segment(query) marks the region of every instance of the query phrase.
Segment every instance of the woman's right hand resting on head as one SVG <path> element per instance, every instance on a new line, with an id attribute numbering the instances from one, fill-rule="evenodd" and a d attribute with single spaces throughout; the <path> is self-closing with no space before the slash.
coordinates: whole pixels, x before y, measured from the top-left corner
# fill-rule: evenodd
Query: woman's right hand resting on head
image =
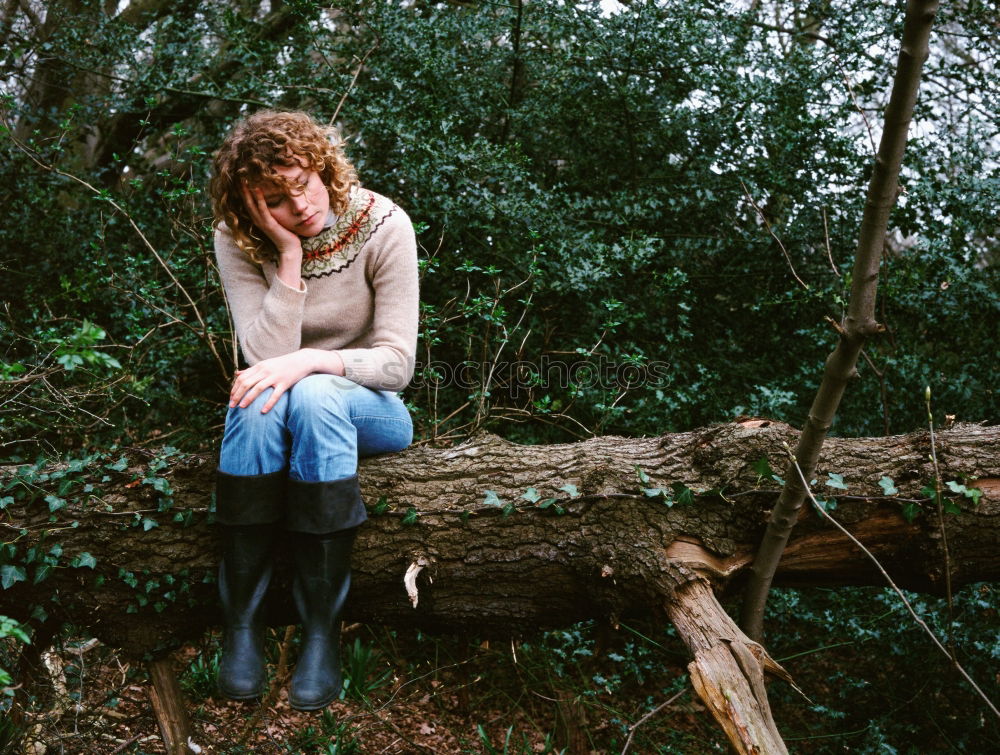
<path id="1" fill-rule="evenodd" d="M 278 253 L 277 276 L 284 283 L 290 287 L 298 290 L 302 287 L 301 276 L 302 248 L 300 237 L 280 224 L 274 217 L 267 205 L 263 191 L 259 186 L 251 188 L 244 183 L 241 188 L 244 203 L 252 221 L 273 243 Z"/>

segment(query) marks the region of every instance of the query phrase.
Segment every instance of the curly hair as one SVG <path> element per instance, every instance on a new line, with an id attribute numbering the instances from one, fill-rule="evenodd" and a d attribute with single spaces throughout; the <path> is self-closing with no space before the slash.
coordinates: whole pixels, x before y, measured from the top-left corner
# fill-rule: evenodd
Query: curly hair
<path id="1" fill-rule="evenodd" d="M 339 215 L 346 209 L 351 188 L 359 183 L 354 168 L 344 153 L 342 140 L 335 128 L 320 125 L 306 113 L 271 111 L 259 111 L 237 123 L 214 156 L 213 175 L 209 186 L 215 227 L 225 224 L 233 235 L 236 245 L 258 264 L 274 257 L 275 252 L 269 239 L 252 223 L 241 194 L 241 185 L 275 184 L 288 194 L 298 188 L 274 171 L 274 165 L 291 166 L 299 159 L 319 174 L 329 194 L 331 209 Z"/>

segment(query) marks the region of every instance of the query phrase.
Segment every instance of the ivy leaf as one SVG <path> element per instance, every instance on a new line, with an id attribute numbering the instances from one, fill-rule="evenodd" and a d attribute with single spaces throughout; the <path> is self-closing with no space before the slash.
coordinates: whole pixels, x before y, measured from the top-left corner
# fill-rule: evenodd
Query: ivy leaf
<path id="1" fill-rule="evenodd" d="M 956 481 L 948 481 L 946 484 L 951 491 L 965 496 L 973 500 L 974 504 L 978 505 L 982 492 L 979 488 L 970 488 L 965 485 L 961 484 Z"/>
<path id="2" fill-rule="evenodd" d="M 169 494 L 171 491 L 171 487 L 167 479 L 160 477 L 148 477 L 143 480 L 143 484 L 151 485 L 158 492 L 165 494 Z"/>
<path id="3" fill-rule="evenodd" d="M 419 514 L 416 508 L 410 507 L 406 512 L 402 520 L 402 525 L 411 525 L 417 523 L 419 516 Z"/>
<path id="4" fill-rule="evenodd" d="M 558 489 L 568 494 L 572 498 L 577 498 L 580 494 L 575 484 L 567 483 Z"/>
<path id="5" fill-rule="evenodd" d="M 15 500 L 13 496 L 5 496 L 0 498 L 0 510 L 5 509 L 8 505 L 12 504 Z"/>
<path id="6" fill-rule="evenodd" d="M 114 471 L 122 472 L 128 469 L 128 463 L 126 457 L 122 456 L 118 461 L 112 464 L 107 464 L 104 468 Z"/>
<path id="7" fill-rule="evenodd" d="M 76 556 L 71 562 L 71 566 L 78 568 L 89 568 L 94 569 L 97 563 L 96 559 L 88 552 L 85 551 Z"/>
<path id="8" fill-rule="evenodd" d="M 953 500 L 946 497 L 943 502 L 943 512 L 950 514 L 961 514 L 962 510 L 960 506 Z"/>
<path id="9" fill-rule="evenodd" d="M 835 498 L 825 499 L 816 496 L 816 502 L 824 511 L 829 512 L 836 510 L 837 506 L 837 501 Z"/>
<path id="10" fill-rule="evenodd" d="M 920 508 L 918 504 L 914 502 L 908 502 L 903 505 L 901 512 L 903 517 L 908 523 L 912 523 L 920 512 Z"/>
<path id="11" fill-rule="evenodd" d="M 675 482 L 671 486 L 675 496 L 677 503 L 686 505 L 693 504 L 695 500 L 695 492 L 684 484 L 679 482 Z"/>
<path id="12" fill-rule="evenodd" d="M 538 492 L 534 487 L 529 487 L 521 496 L 521 498 L 530 502 L 535 503 L 541 499 L 541 496 Z"/>
<path id="13" fill-rule="evenodd" d="M 507 503 L 502 510 L 502 518 L 506 518 L 516 510 L 513 503 Z"/>
<path id="14" fill-rule="evenodd" d="M 887 476 L 883 476 L 878 482 L 886 496 L 890 496 L 897 495 L 899 492 L 892 479 Z"/>
<path id="15" fill-rule="evenodd" d="M 642 468 L 636 465 L 634 467 L 637 473 L 638 478 L 640 482 L 644 485 L 649 485 L 650 479 L 648 475 Z"/>
<path id="16" fill-rule="evenodd" d="M 537 504 L 537 508 L 542 509 L 547 509 L 555 503 L 556 499 L 554 498 L 546 498 Z"/>
<path id="17" fill-rule="evenodd" d="M 142 520 L 143 531 L 148 531 L 151 529 L 159 526 L 157 522 L 153 519 L 145 516 Z"/>
<path id="18" fill-rule="evenodd" d="M 759 478 L 772 478 L 775 474 L 774 470 L 772 469 L 766 456 L 765 456 L 752 463 L 752 468 Z"/>
<path id="19" fill-rule="evenodd" d="M 502 506 L 504 502 L 501 500 L 494 490 L 486 490 L 484 499 L 483 503 L 486 505 L 497 506 Z"/>
<path id="20" fill-rule="evenodd" d="M 22 567 L 8 564 L 0 567 L 0 584 L 4 589 L 8 589 L 14 584 L 18 582 L 27 580 L 26 570 Z"/>
<path id="21" fill-rule="evenodd" d="M 847 485 L 844 483 L 842 475 L 835 473 L 830 473 L 826 485 L 829 487 L 842 490 L 847 490 Z"/>
<path id="22" fill-rule="evenodd" d="M 50 513 L 60 510 L 66 506 L 66 501 L 63 499 L 53 495 L 46 495 L 45 500 L 48 506 Z"/>
<path id="23" fill-rule="evenodd" d="M 45 580 L 53 568 L 50 564 L 41 564 L 36 570 L 34 580 L 33 579 L 35 585 Z"/>

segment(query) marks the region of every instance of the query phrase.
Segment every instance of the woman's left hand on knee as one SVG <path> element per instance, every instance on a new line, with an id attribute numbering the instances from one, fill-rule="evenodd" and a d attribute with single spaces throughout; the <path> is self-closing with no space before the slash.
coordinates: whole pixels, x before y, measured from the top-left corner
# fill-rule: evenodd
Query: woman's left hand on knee
<path id="1" fill-rule="evenodd" d="M 272 394 L 261 409 L 262 414 L 268 412 L 285 392 L 302 379 L 316 370 L 315 362 L 309 349 L 301 349 L 295 352 L 261 361 L 246 369 L 237 371 L 230 394 L 229 407 L 247 408 L 266 388 L 273 388 Z"/>

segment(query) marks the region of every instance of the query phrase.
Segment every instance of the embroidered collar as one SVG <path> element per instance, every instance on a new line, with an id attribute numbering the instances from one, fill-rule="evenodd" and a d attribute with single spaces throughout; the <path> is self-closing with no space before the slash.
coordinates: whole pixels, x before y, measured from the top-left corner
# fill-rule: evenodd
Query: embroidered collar
<path id="1" fill-rule="evenodd" d="M 375 208 L 376 198 L 372 192 L 364 189 L 355 189 L 350 195 L 347 208 L 330 227 L 325 229 L 314 237 L 303 239 L 303 258 L 301 272 L 303 279 L 325 277 L 348 267 L 360 253 L 365 243 L 369 240 L 384 218 L 376 218 Z"/>

